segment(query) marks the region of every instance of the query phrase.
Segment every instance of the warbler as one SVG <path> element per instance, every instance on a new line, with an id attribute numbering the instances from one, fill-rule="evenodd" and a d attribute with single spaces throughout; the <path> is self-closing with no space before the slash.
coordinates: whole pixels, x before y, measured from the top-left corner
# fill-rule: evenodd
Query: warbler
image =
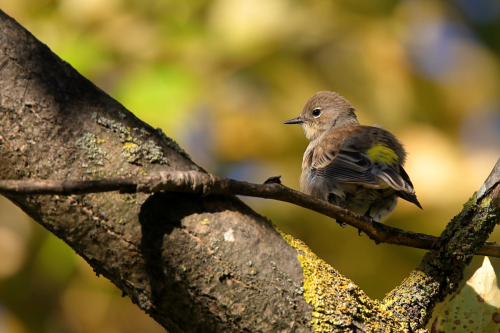
<path id="1" fill-rule="evenodd" d="M 422 208 L 417 198 L 411 181 L 403 166 L 406 159 L 406 153 L 402 144 L 388 131 L 380 127 L 360 125 L 355 114 L 355 110 L 347 100 L 335 92 L 322 91 L 315 94 L 309 99 L 298 117 L 287 121 L 283 124 L 300 124 L 310 142 L 303 156 L 300 190 L 305 193 L 378 221 L 382 220 L 394 210 L 400 197 Z"/>

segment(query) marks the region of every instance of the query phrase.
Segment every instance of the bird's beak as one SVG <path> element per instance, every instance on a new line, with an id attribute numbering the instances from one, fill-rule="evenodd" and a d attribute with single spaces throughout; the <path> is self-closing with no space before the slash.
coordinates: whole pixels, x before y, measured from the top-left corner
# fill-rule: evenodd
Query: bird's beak
<path id="1" fill-rule="evenodd" d="M 305 119 L 300 117 L 299 117 L 292 119 L 284 122 L 284 124 L 300 124 L 305 122 Z"/>

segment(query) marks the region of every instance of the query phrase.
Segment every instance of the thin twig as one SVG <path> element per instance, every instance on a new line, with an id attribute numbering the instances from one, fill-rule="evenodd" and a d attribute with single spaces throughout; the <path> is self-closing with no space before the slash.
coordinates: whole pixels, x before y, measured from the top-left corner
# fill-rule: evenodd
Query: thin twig
<path id="1" fill-rule="evenodd" d="M 202 195 L 219 194 L 230 194 L 265 198 L 288 202 L 333 218 L 350 225 L 363 232 L 378 244 L 387 243 L 423 249 L 430 249 L 437 238 L 429 235 L 407 231 L 382 224 L 339 207 L 276 183 L 266 184 L 256 184 L 220 177 L 205 173 L 193 171 L 162 171 L 159 175 L 139 177 L 117 177 L 98 180 L 80 181 L 66 180 L 62 181 L 52 180 L 0 180 L 0 193 L 5 194 L 40 195 L 68 195 L 118 191 L 125 193 L 152 193 L 160 191 L 169 191 L 191 193 L 197 193 Z M 484 246 L 475 253 L 479 255 L 486 255 L 494 257 L 500 257 L 500 244 L 491 242 L 485 242 Z"/>

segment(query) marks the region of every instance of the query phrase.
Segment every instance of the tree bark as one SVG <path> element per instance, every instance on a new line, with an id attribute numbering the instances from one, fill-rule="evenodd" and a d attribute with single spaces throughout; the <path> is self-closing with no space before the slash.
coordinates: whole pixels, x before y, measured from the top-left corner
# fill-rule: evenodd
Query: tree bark
<path id="1" fill-rule="evenodd" d="M 369 299 L 357 286 L 314 255 L 303 243 L 279 232 L 264 218 L 253 211 L 233 195 L 201 195 L 169 192 L 128 194 L 106 193 L 78 195 L 5 195 L 35 220 L 68 244 L 100 274 L 109 279 L 140 307 L 171 332 L 317 332 L 324 331 L 347 332 L 390 332 L 415 331 L 425 325 L 436 302 L 456 288 L 465 267 L 476 250 L 482 245 L 497 222 L 497 187 L 479 204 L 471 203 L 439 239 L 439 248 L 434 247 L 417 271 L 420 276 L 401 285 L 383 302 Z M 46 180 L 86 180 L 124 176 L 156 175 L 161 171 L 203 171 L 168 137 L 138 119 L 121 105 L 80 75 L 7 15 L 0 11 L 0 174 L 3 179 Z M 460 221 L 470 221 L 468 237 L 462 238 Z M 469 244 L 466 249 L 449 247 L 453 244 Z M 449 271 L 438 269 L 455 264 Z M 477 229 L 480 236 L 471 239 Z"/>
<path id="2" fill-rule="evenodd" d="M 35 220 L 68 244 L 93 267 L 97 274 L 103 275 L 130 296 L 131 300 L 171 332 L 231 332 L 284 331 L 310 332 L 311 306 L 305 300 L 302 289 L 302 269 L 295 249 L 289 246 L 270 224 L 233 195 L 201 197 L 197 195 L 162 193 L 152 195 L 136 194 L 103 193 L 65 196 L 7 195 L 11 200 Z M 161 170 L 200 170 L 176 144 L 162 133 L 141 121 L 121 105 L 80 75 L 2 11 L 0 18 L 0 174 L 3 179 L 80 179 L 84 180 L 124 175 L 133 176 L 157 173 Z"/>

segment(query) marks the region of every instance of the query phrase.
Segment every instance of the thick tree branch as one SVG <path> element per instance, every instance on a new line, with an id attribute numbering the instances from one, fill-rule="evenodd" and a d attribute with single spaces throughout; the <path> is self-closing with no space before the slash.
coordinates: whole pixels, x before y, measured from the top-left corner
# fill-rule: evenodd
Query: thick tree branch
<path id="1" fill-rule="evenodd" d="M 312 307 L 306 302 L 301 289 L 303 279 L 302 268 L 295 249 L 289 246 L 270 224 L 234 196 L 213 196 L 202 198 L 198 195 L 158 193 L 153 195 L 143 194 L 98 193 L 74 196 L 5 195 L 40 224 L 65 242 L 92 266 L 97 273 L 106 277 L 131 298 L 133 302 L 171 332 L 237 332 L 282 330 L 286 331 L 311 332 Z M 121 105 L 80 75 L 7 15 L 0 11 L 0 174 L 3 179 L 36 180 L 88 179 L 129 175 L 157 174 L 165 170 L 200 170 L 171 139 L 138 119 Z"/>
<path id="2" fill-rule="evenodd" d="M 156 176 L 130 177 L 118 177 L 106 179 L 87 181 L 73 181 L 69 180 L 55 181 L 48 180 L 42 181 L 0 180 L 0 193 L 21 195 L 38 194 L 67 195 L 97 193 L 113 191 L 132 193 L 140 192 L 145 193 L 152 193 L 160 191 L 168 191 L 198 194 L 202 195 L 217 194 L 231 194 L 273 199 L 290 203 L 312 210 L 346 223 L 364 232 L 377 243 L 386 243 L 406 246 L 423 249 L 430 249 L 438 237 L 403 230 L 385 225 L 343 209 L 289 188 L 280 184 L 255 184 L 234 180 L 194 171 L 162 171 Z M 479 255 L 486 255 L 494 257 L 500 257 L 500 243 L 487 242 L 475 253 Z"/>
<path id="3" fill-rule="evenodd" d="M 479 192 L 480 196 L 477 199 L 475 194 L 464 206 L 463 210 L 455 218 L 450 221 L 432 248 L 424 257 L 421 263 L 402 284 L 389 293 L 384 300 L 385 309 L 389 310 L 402 320 L 407 322 L 407 326 L 413 330 L 424 326 L 431 317 L 434 307 L 457 289 L 463 278 L 463 272 L 470 263 L 474 254 L 484 243 L 500 220 L 500 159 Z"/>
<path id="4" fill-rule="evenodd" d="M 4 194 L 36 221 L 67 243 L 95 269 L 129 295 L 131 300 L 171 332 L 310 332 L 315 331 L 356 332 L 374 331 L 387 332 L 413 331 L 424 326 L 437 302 L 456 288 L 465 267 L 498 221 L 497 187 L 493 186 L 478 202 L 472 200 L 448 226 L 417 270 L 382 302 L 370 299 L 353 283 L 317 257 L 301 242 L 278 232 L 267 220 L 254 212 L 234 196 L 217 194 L 201 197 L 203 185 L 196 182 L 193 193 L 162 192 L 151 195 L 140 192 L 149 186 L 142 184 L 137 194 L 99 193 L 66 196 Z M 8 16 L 0 11 L 0 176 L 5 179 L 34 181 L 78 179 L 85 180 L 109 178 L 119 176 L 161 175 L 162 171 L 201 171 L 182 150 L 162 133 L 139 120 L 122 106 L 81 76 Z M 370 222 L 322 202 L 313 202 L 311 197 L 302 197 L 317 211 L 362 228 Z M 246 193 L 257 193 L 253 185 L 245 188 Z M 217 186 L 239 187 L 229 181 Z M 263 192 L 280 186 L 273 185 L 262 187 Z M 375 231 L 386 226 L 374 224 Z M 207 173 L 199 177 L 212 179 Z"/>

